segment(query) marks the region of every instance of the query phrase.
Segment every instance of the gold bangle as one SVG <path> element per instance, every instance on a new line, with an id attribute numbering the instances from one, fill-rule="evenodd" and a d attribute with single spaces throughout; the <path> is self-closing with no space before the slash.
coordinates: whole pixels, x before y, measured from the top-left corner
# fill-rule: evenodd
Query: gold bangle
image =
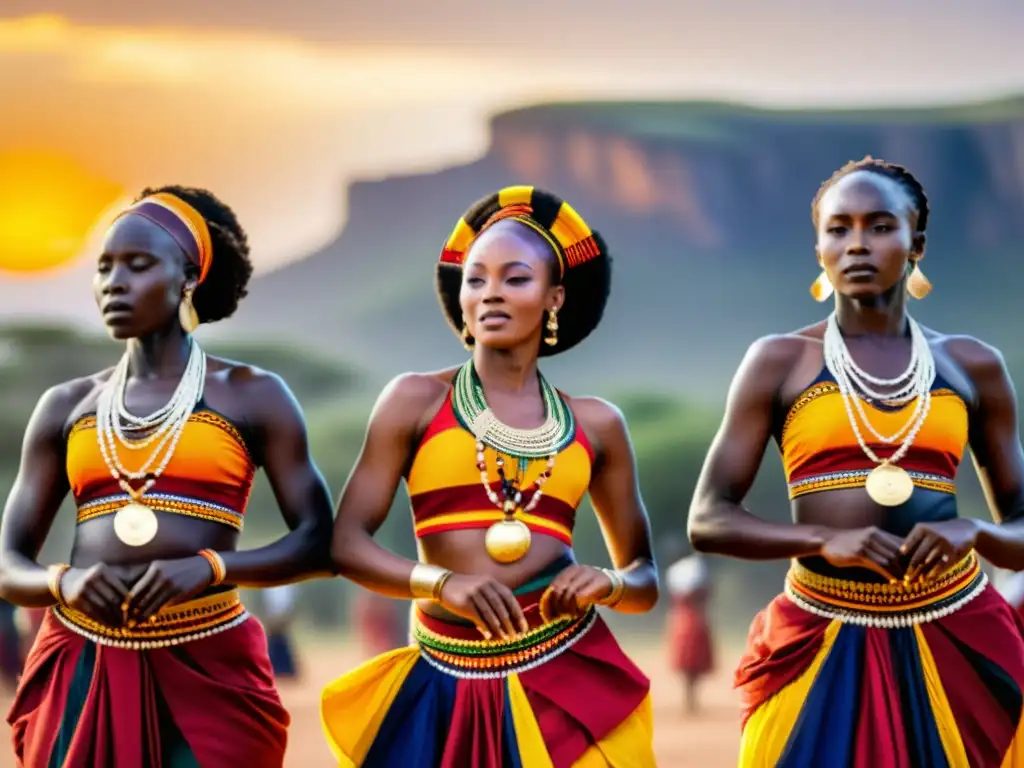
<path id="1" fill-rule="evenodd" d="M 433 565 L 417 563 L 412 570 L 409 581 L 410 589 L 414 599 L 428 599 L 437 601 L 444 584 L 451 575 L 452 571 Z"/>
<path id="2" fill-rule="evenodd" d="M 623 575 L 617 570 L 603 568 L 599 569 L 609 578 L 612 583 L 612 590 L 606 597 L 598 601 L 598 604 L 608 607 L 613 607 L 621 601 L 625 593 L 626 585 Z"/>
<path id="3" fill-rule="evenodd" d="M 66 604 L 61 591 L 61 581 L 63 576 L 71 567 L 67 564 L 56 564 L 48 567 L 48 588 L 58 605 L 65 608 Z"/>
<path id="4" fill-rule="evenodd" d="M 219 586 L 225 579 L 227 574 L 226 567 L 222 557 L 218 553 L 211 549 L 202 549 L 198 554 L 207 560 L 213 571 L 213 578 L 209 586 Z"/>

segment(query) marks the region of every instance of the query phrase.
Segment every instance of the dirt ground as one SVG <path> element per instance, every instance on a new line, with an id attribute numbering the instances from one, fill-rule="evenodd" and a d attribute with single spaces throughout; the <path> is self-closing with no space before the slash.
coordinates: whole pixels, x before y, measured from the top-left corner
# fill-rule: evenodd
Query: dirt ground
<path id="1" fill-rule="evenodd" d="M 735 766 L 739 734 L 736 698 L 729 685 L 731 673 L 728 663 L 733 658 L 722 651 L 723 668 L 702 687 L 703 712 L 691 718 L 685 717 L 682 708 L 682 694 L 679 682 L 666 666 L 660 648 L 624 642 L 627 651 L 651 678 L 655 710 L 655 737 L 658 765 L 664 768 L 728 768 Z M 286 768 L 315 768 L 335 765 L 322 734 L 318 711 L 319 693 L 324 684 L 361 661 L 365 656 L 358 643 L 349 642 L 330 644 L 313 641 L 302 645 L 303 678 L 297 683 L 283 683 L 280 687 L 282 696 L 293 717 Z M 7 750 L 5 734 L 4 751 L 0 753 L 0 768 L 14 767 L 13 758 Z M 6 712 L 10 697 L 0 694 L 0 706 Z"/>

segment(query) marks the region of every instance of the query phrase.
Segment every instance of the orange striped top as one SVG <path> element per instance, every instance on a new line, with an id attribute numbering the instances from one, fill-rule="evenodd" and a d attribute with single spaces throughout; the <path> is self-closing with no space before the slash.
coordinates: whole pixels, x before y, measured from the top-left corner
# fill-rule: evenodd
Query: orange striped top
<path id="1" fill-rule="evenodd" d="M 450 393 L 422 438 L 407 477 L 416 537 L 420 538 L 440 531 L 486 528 L 504 518 L 504 514 L 489 498 L 484 488 L 476 460 L 476 439 L 458 421 L 452 405 L 452 397 Z M 589 487 L 594 456 L 592 447 L 577 421 L 575 437 L 572 442 L 556 456 L 551 475 L 543 487 L 541 499 L 531 512 L 516 515 L 535 533 L 549 535 L 571 545 L 576 511 Z M 495 451 L 488 448 L 484 455 L 491 488 L 500 493 Z M 530 462 L 521 485 L 528 490 L 546 466 L 546 459 L 538 459 Z M 524 506 L 530 501 L 532 490 L 524 493 Z"/>
<path id="2" fill-rule="evenodd" d="M 186 424 L 173 455 L 164 471 L 141 501 L 154 510 L 214 521 L 241 530 L 256 467 L 239 429 L 224 417 L 208 409 L 202 408 L 193 413 Z M 108 469 L 99 447 L 94 414 L 80 417 L 72 426 L 67 437 L 66 472 L 78 510 L 77 519 L 79 523 L 116 512 L 130 500 Z M 125 468 L 134 471 L 149 457 L 152 446 L 135 452 L 119 445 L 118 458 Z M 139 481 L 131 484 L 135 487 L 142 485 Z"/>
<path id="3" fill-rule="evenodd" d="M 850 424 L 843 398 L 838 386 L 826 369 L 818 379 L 797 398 L 786 416 L 778 442 L 780 447 L 791 499 L 809 493 L 842 488 L 863 487 L 867 476 L 876 465 L 863 451 Z M 968 440 L 968 409 L 963 397 L 937 376 L 932 388 L 931 404 L 926 418 L 907 454 L 897 463 L 910 475 L 916 487 L 955 494 L 954 479 Z M 892 409 L 880 403 L 864 402 L 865 410 L 872 426 L 882 435 L 891 435 L 905 424 L 917 401 Z M 862 423 L 858 422 L 862 437 L 882 460 L 892 455 L 900 444 L 880 444 Z"/>

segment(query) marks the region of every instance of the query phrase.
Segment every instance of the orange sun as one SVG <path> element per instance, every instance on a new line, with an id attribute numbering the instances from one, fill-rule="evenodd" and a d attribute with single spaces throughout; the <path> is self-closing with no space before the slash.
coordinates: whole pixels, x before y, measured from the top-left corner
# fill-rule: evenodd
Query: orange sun
<path id="1" fill-rule="evenodd" d="M 72 159 L 53 153 L 34 150 L 0 151 L 0 272 L 31 273 L 52 270 L 69 264 L 79 256 L 99 219 L 124 192 L 119 185 L 94 174 Z"/>

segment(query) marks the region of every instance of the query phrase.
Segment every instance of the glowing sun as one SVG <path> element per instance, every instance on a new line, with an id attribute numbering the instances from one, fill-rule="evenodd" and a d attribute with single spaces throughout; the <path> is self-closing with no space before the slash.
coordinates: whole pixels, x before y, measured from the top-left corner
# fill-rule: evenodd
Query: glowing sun
<path id="1" fill-rule="evenodd" d="M 32 150 L 0 151 L 0 270 L 15 273 L 43 272 L 67 265 L 79 256 L 98 221 L 115 201 L 122 197 L 123 191 L 118 184 L 94 174 L 72 159 L 48 152 Z"/>

